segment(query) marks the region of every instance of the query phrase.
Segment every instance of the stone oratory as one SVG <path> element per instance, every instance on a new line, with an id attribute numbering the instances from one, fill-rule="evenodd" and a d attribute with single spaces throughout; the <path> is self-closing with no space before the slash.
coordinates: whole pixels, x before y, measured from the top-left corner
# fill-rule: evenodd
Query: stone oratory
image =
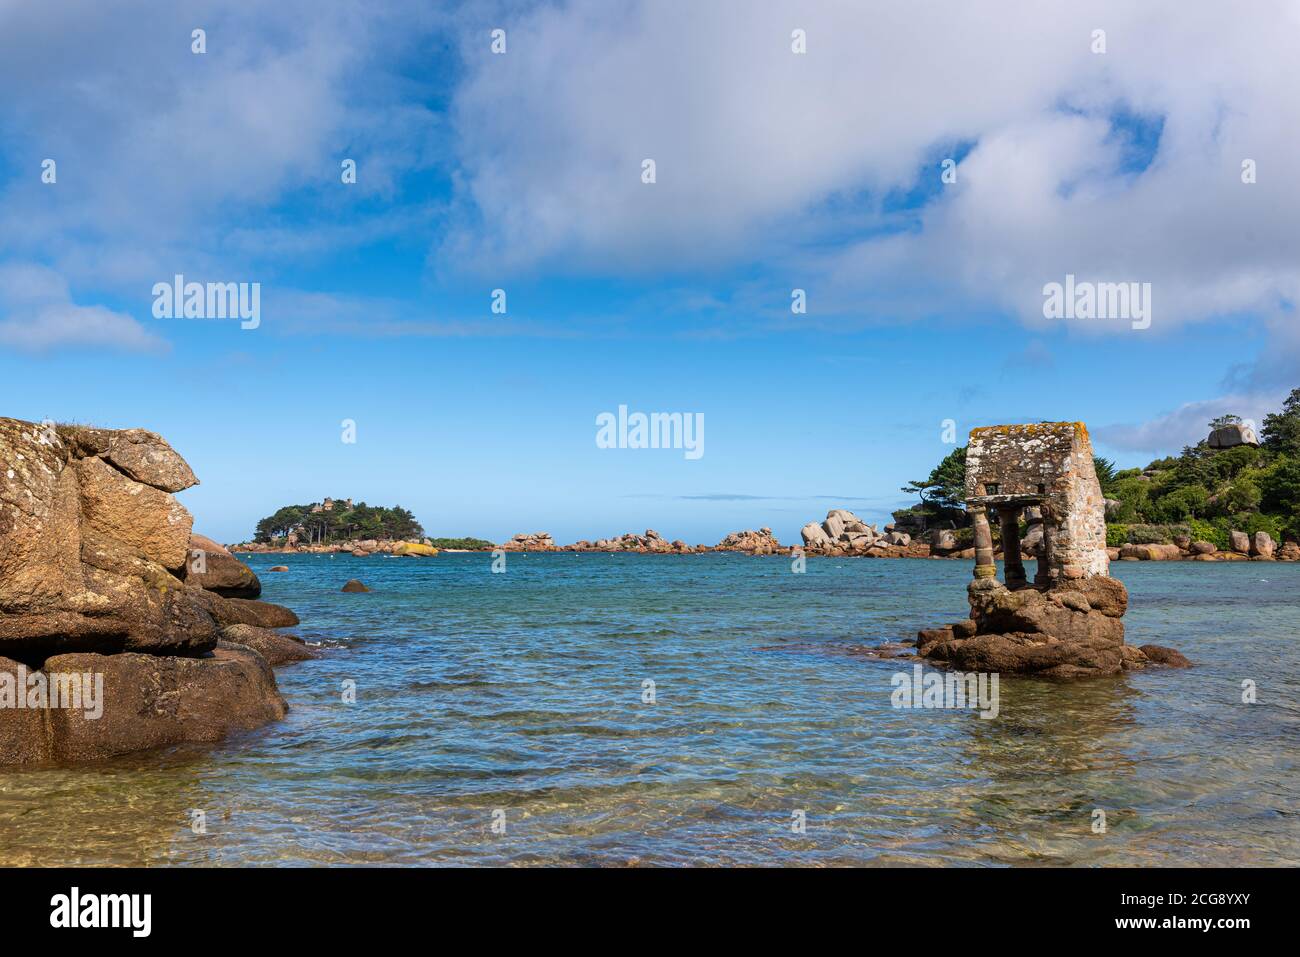
<path id="1" fill-rule="evenodd" d="M 1095 471 L 1091 444 L 1083 422 L 992 426 L 971 430 L 966 460 L 966 504 L 973 523 L 977 579 L 996 576 L 989 519 L 995 515 L 1002 535 L 1006 587 L 1014 590 L 1027 585 L 1020 547 L 1019 522 L 1024 511 L 1030 524 L 1042 522 L 1042 550 L 1034 585 L 1049 587 L 1061 581 L 1109 574 L 1103 496 Z"/>
<path id="2" fill-rule="evenodd" d="M 966 456 L 966 505 L 973 527 L 975 555 L 974 579 L 967 588 L 971 611 L 969 619 L 918 633 L 917 654 L 937 664 L 965 671 L 1023 674 L 1058 679 L 1114 674 L 1152 664 L 1189 665 L 1181 653 L 1154 643 L 1137 647 L 1125 644 L 1123 618 L 1129 600 L 1124 584 L 1109 576 L 1104 503 L 1086 427 L 1078 421 L 981 427 L 971 431 Z M 1020 521 L 1023 516 L 1031 531 L 1039 524 L 1042 544 L 1034 581 L 1029 582 L 1021 555 Z M 1006 581 L 998 581 L 991 518 L 999 523 Z"/>

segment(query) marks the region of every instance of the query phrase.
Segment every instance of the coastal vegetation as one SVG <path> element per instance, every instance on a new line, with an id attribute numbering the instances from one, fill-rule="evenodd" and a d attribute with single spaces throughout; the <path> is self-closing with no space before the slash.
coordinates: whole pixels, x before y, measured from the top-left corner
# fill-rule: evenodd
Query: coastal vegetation
<path id="1" fill-rule="evenodd" d="M 1180 454 L 1156 460 L 1141 468 L 1117 469 L 1109 459 L 1095 457 L 1096 472 L 1107 503 L 1107 545 L 1167 543 L 1182 535 L 1227 549 L 1231 531 L 1264 532 L 1277 541 L 1300 539 L 1300 390 L 1294 388 L 1279 410 L 1264 416 L 1258 440 L 1217 448 L 1207 438 L 1182 450 Z M 924 479 L 908 483 L 902 490 L 920 497 L 920 504 L 894 513 L 897 521 L 931 527 L 950 521 L 958 527 L 964 525 L 965 446 L 952 450 Z M 1243 436 L 1250 432 L 1237 414 L 1225 414 L 1206 424 L 1210 432 L 1241 427 Z"/>
<path id="2" fill-rule="evenodd" d="M 497 546 L 492 542 L 474 537 L 466 537 L 452 538 L 445 537 L 441 538 L 427 538 L 428 543 L 436 548 L 444 550 L 491 550 Z"/>
<path id="3" fill-rule="evenodd" d="M 401 540 L 422 538 L 424 529 L 408 509 L 398 506 L 372 506 L 362 502 L 353 505 L 351 499 L 326 499 L 323 503 L 284 506 L 257 522 L 254 541 L 264 544 L 294 541 L 309 542 L 313 544 L 329 544 L 371 539 Z"/>

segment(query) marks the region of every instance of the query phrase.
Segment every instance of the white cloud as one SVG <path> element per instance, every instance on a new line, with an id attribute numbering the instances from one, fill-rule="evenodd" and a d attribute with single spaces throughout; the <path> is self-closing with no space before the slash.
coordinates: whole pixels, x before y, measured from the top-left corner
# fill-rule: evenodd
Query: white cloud
<path id="1" fill-rule="evenodd" d="M 1188 320 L 1243 310 L 1269 311 L 1300 296 L 1300 179 L 1291 174 L 1300 146 L 1300 59 L 1294 56 L 1297 7 L 1278 0 L 1240 9 L 1175 2 L 1014 3 L 837 4 L 577 1 L 545 6 L 509 24 L 509 53 L 492 57 L 479 37 L 464 54 L 470 74 L 456 96 L 454 116 L 464 170 L 465 223 L 446 250 L 490 269 L 529 267 L 623 274 L 755 261 L 789 268 L 817 292 L 822 311 L 904 310 L 916 314 L 977 301 L 1041 325 L 1042 285 L 1065 276 L 1153 283 L 1154 334 Z M 878 237 L 879 228 L 898 221 L 882 212 L 881 197 L 939 175 L 938 160 L 960 143 L 975 143 L 951 185 L 904 232 Z M 1123 129 L 1111 121 L 1126 113 L 1164 124 L 1158 152 L 1144 172 L 1131 169 Z M 1239 168 L 1246 157 L 1258 163 L 1259 182 L 1244 186 Z M 807 30 L 808 54 L 790 53 L 790 31 Z M 640 183 L 640 162 L 656 159 L 658 183 Z M 1108 53 L 1090 52 L 1092 29 L 1106 29 Z"/>
<path id="2" fill-rule="evenodd" d="M 437 230 L 442 203 L 348 217 L 353 196 L 388 197 L 408 171 L 448 165 L 444 139 L 455 137 L 453 231 L 432 258 L 437 268 L 606 275 L 696 273 L 724 263 L 789 277 L 818 305 L 804 326 L 844 317 L 954 315 L 989 306 L 1041 326 L 1041 286 L 1065 275 L 1153 282 L 1154 336 L 1187 320 L 1248 310 L 1262 315 L 1279 341 L 1293 324 L 1284 304 L 1300 298 L 1300 176 L 1292 175 L 1300 144 L 1300 64 L 1292 41 L 1300 21 L 1295 4 L 1266 0 L 1243 10 L 1165 0 L 1077 3 L 1007 0 L 993 7 L 957 0 L 917 4 L 652 0 L 590 0 L 440 11 L 415 0 L 380 9 L 359 0 L 220 7 L 180 0 L 139 18 L 96 4 L 51 17 L 51 6 L 0 0 L 0 84 L 22 92 L 4 103 L 2 149 L 18 171 L 0 192 L 0 257 L 51 263 L 77 286 L 137 295 L 175 272 L 238 279 L 247 264 L 313 261 L 354 242 Z M 1120 108 L 1165 124 L 1154 164 L 1134 175 L 1111 117 Z M 956 144 L 973 144 L 957 179 L 920 212 L 886 212 L 882 198 L 933 180 Z M 1272 354 L 1272 367 L 1242 371 L 1245 392 L 1289 375 L 1300 345 Z M 431 37 L 449 25 L 462 34 L 463 77 Z M 357 195 L 332 189 L 342 156 L 361 161 Z M 757 323 L 772 321 L 743 290 L 724 298 Z M 40 185 L 35 164 L 47 154 L 60 161 L 58 185 Z M 487 25 L 507 27 L 509 53 L 489 53 Z M 189 53 L 189 32 L 198 23 L 208 30 L 208 54 Z M 1259 183 L 1240 183 L 1241 159 L 1258 161 Z M 640 183 L 642 159 L 657 160 L 658 183 Z M 1091 31 L 1107 30 L 1108 53 L 1090 53 Z M 790 31 L 806 30 L 808 54 L 790 52 Z M 281 218 L 278 203 L 306 194 L 314 198 Z M 450 94 L 450 120 L 436 115 Z"/>
<path id="3" fill-rule="evenodd" d="M 81 305 L 73 302 L 67 283 L 54 271 L 38 264 L 0 264 L 0 344 L 22 351 L 37 353 L 64 347 L 93 347 L 135 352 L 165 350 L 166 343 L 149 332 L 133 318 L 100 305 Z"/>

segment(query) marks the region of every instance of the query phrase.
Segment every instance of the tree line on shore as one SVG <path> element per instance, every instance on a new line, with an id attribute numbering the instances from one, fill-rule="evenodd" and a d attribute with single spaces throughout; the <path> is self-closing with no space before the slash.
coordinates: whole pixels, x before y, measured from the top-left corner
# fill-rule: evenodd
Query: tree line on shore
<path id="1" fill-rule="evenodd" d="M 284 506 L 258 522 L 255 529 L 254 541 L 267 544 L 294 537 L 301 541 L 316 544 L 326 544 L 367 539 L 403 540 L 423 537 L 423 528 L 410 511 L 400 506 L 372 506 L 362 502 L 351 506 L 348 500 L 327 500 L 328 508 L 320 503 Z"/>

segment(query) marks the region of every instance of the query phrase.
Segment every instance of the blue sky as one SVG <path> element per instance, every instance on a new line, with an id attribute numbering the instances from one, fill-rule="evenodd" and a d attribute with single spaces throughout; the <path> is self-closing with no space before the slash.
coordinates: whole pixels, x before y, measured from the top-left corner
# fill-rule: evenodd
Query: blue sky
<path id="1" fill-rule="evenodd" d="M 1082 418 L 1101 452 L 1132 466 L 1196 440 L 1221 411 L 1258 418 L 1300 381 L 1293 305 L 1300 285 L 1297 67 L 1286 38 L 1300 26 L 1282 3 L 1249 20 L 1101 3 L 1085 14 L 1008 3 L 1001 21 L 944 3 L 924 13 L 889 6 L 688 4 L 395 4 L 376 14 L 360 3 L 132 6 L 114 15 L 89 5 L 0 2 L 0 80 L 23 93 L 0 106 L 0 415 L 154 429 L 186 456 L 203 483 L 181 496 L 202 532 L 235 542 L 278 505 L 336 495 L 410 507 L 431 534 L 492 537 L 546 529 L 564 541 L 644 530 L 711 544 L 735 529 L 770 525 L 784 542 L 835 506 L 881 521 L 908 500 L 898 489 L 946 455 L 941 425 Z M 1153 284 L 1153 322 L 1043 320 L 1041 287 L 1066 275 Z M 196 281 L 261 282 L 261 323 L 152 318 L 152 287 L 179 272 Z M 595 417 L 618 409 L 704 413 L 705 452 L 597 448 Z M 791 314 L 793 288 L 807 290 L 807 314 Z M 808 53 L 791 52 L 791 30 L 806 30 Z M 43 159 L 57 160 L 57 183 L 41 183 Z M 492 290 L 506 290 L 507 314 L 490 311 Z M 191 52 L 192 29 L 205 28 L 207 53 Z M 357 161 L 357 183 L 339 181 L 345 158 Z M 642 159 L 655 158 L 657 182 L 641 182 Z M 343 419 L 357 422 L 356 444 L 340 441 Z M 507 52 L 490 52 L 494 28 L 506 30 Z M 943 159 L 956 161 L 957 182 L 941 181 Z M 1106 29 L 1106 53 L 1092 52 L 1094 29 Z M 1241 182 L 1245 158 L 1258 165 L 1256 183 Z"/>

